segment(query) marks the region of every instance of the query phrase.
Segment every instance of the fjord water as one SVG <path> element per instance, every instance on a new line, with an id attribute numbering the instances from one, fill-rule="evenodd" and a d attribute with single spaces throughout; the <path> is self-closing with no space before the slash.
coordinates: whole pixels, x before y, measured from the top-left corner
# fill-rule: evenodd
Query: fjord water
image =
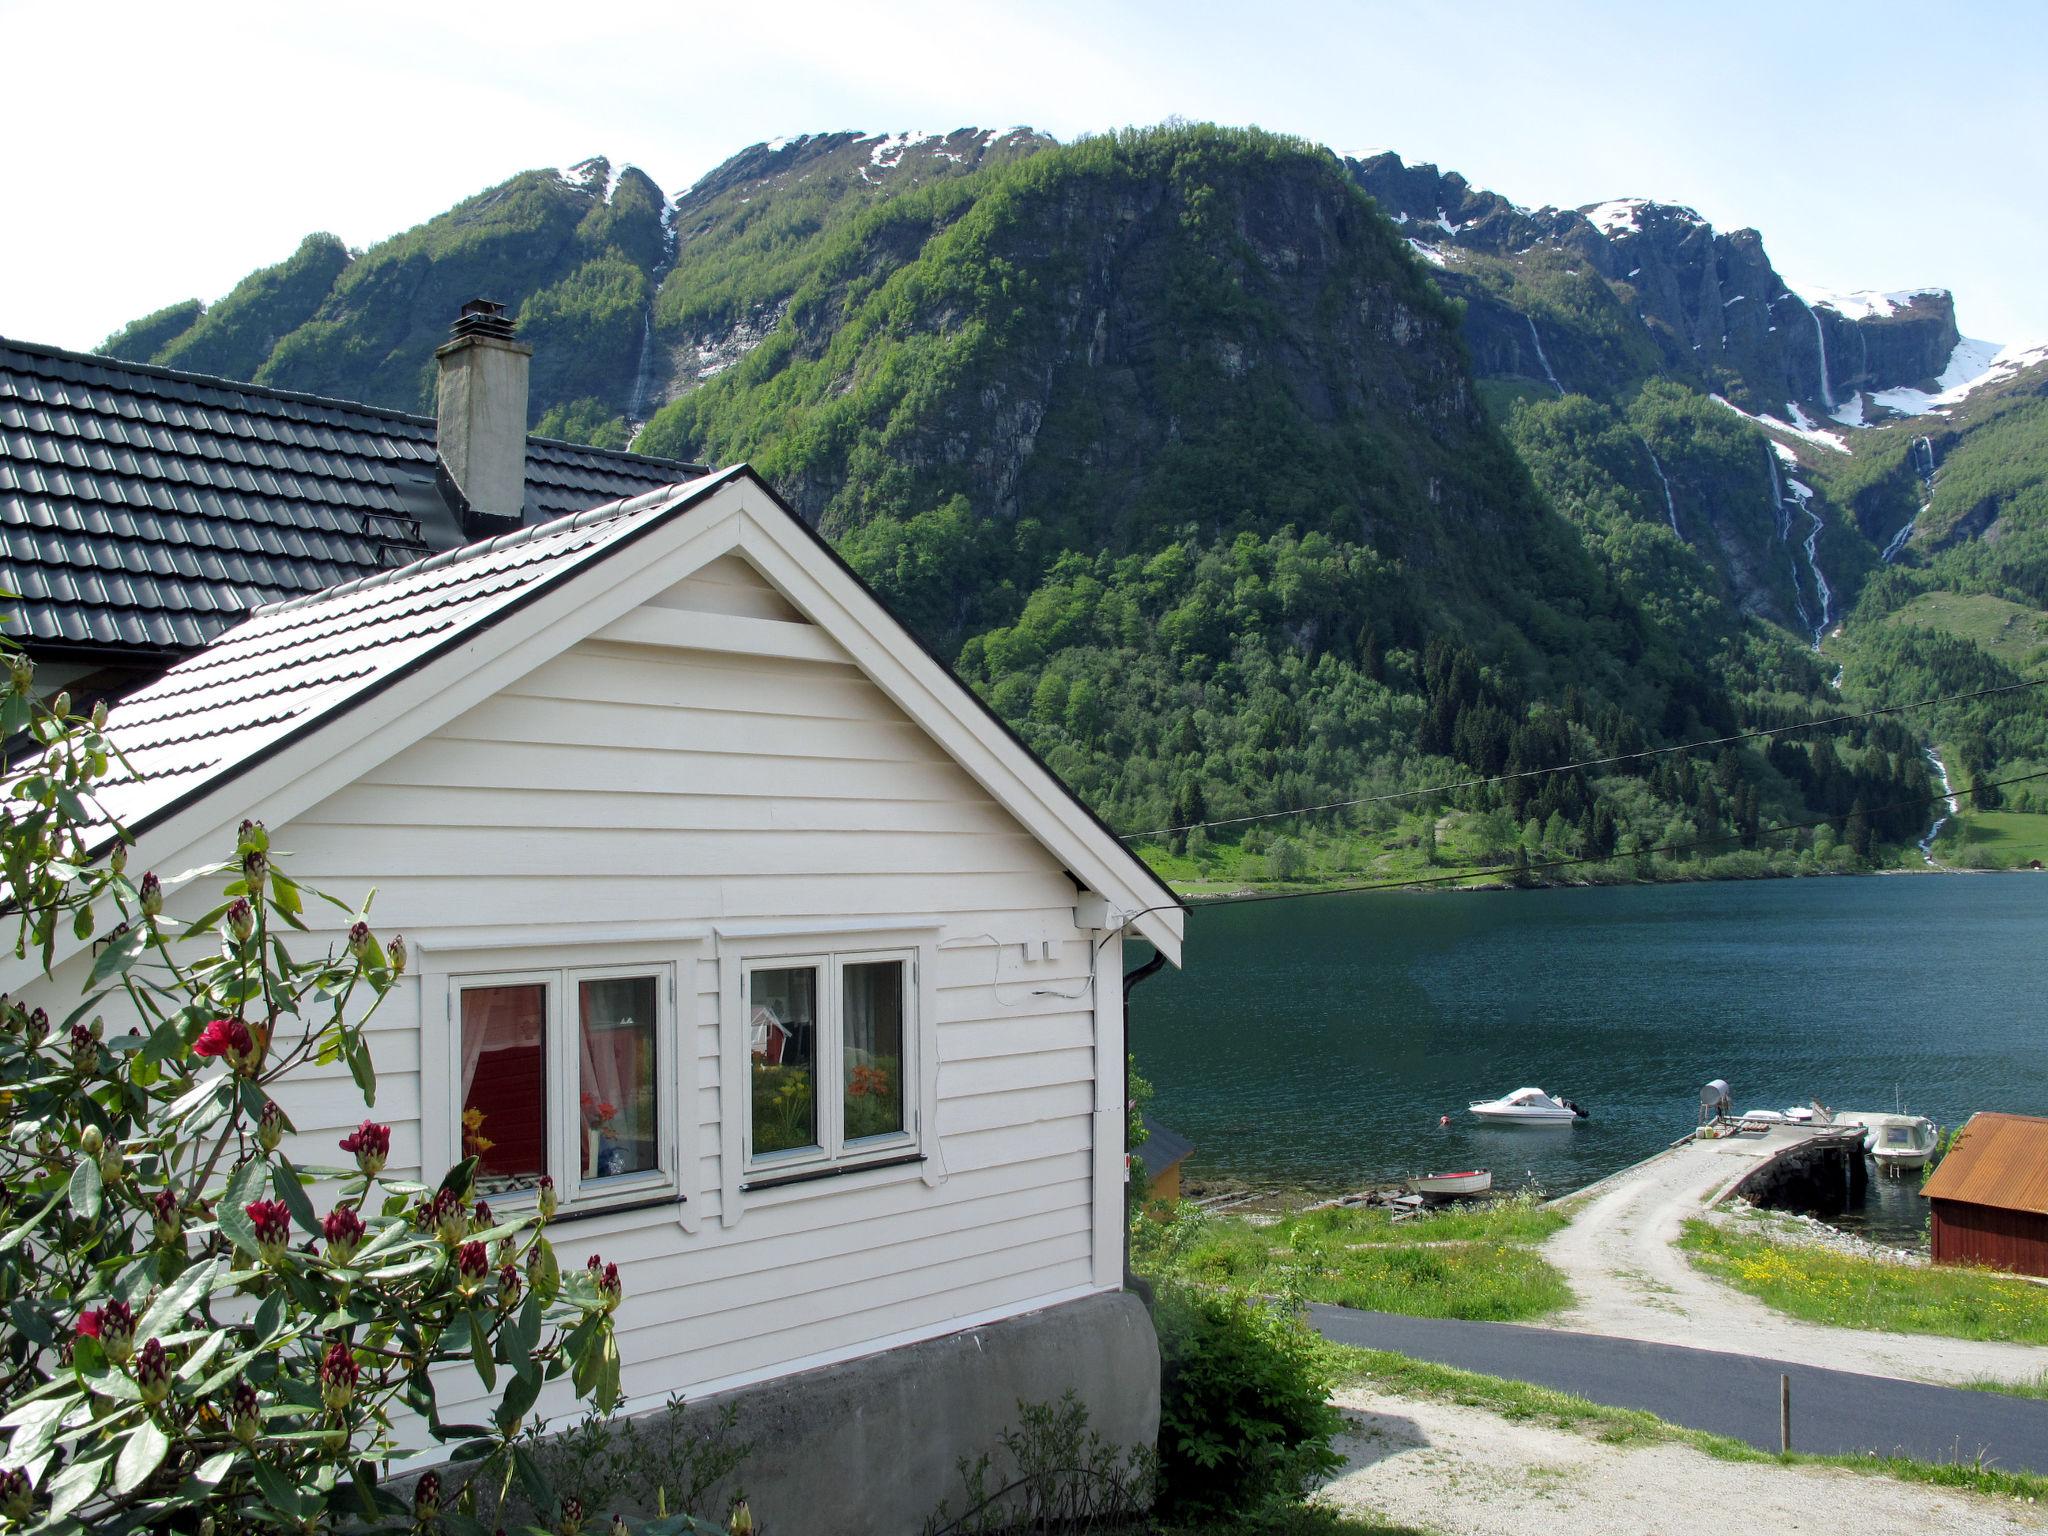
<path id="1" fill-rule="evenodd" d="M 1725 1077 L 1739 1109 L 1788 1107 L 1815 1097 L 1839 1109 L 1892 1110 L 1896 1101 L 1947 1128 L 1982 1108 L 2048 1114 L 2048 877 L 1911 875 L 1490 893 L 1366 893 L 1195 909 L 1188 917 L 1185 970 L 1161 973 L 1132 992 L 1129 1030 L 1140 1068 L 1158 1089 L 1153 1112 L 1197 1144 L 1190 1168 L 1263 1182 L 1342 1190 L 1431 1169 L 1492 1167 L 1498 1185 L 1565 1193 L 1663 1148 L 1695 1124 L 1700 1086 Z M 1465 1106 L 1529 1084 L 1575 1099 L 1591 1114 L 1571 1128 L 1496 1129 L 1475 1123 Z M 1865 1214 L 1874 1231 L 1918 1226 L 1920 1203 L 1884 1191 Z"/>

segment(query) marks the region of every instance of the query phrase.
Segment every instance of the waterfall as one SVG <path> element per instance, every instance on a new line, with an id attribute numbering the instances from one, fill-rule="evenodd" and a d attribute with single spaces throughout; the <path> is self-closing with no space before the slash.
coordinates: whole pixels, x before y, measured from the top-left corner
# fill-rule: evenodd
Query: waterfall
<path id="1" fill-rule="evenodd" d="M 1646 438 L 1638 434 L 1638 439 L 1643 446 L 1661 486 L 1671 528 L 1673 532 L 1683 538 L 1677 522 L 1672 494 L 1668 481 L 1658 459 Z"/>
<path id="2" fill-rule="evenodd" d="M 1881 560 L 1887 564 L 1894 562 L 1912 536 L 1920 517 L 1925 515 L 1931 503 L 1936 471 L 1935 451 L 1930 437 L 1921 436 L 1912 443 L 1909 453 L 1909 464 L 1922 480 L 1924 491 L 1918 513 L 1897 531 L 1882 551 Z"/>
<path id="3" fill-rule="evenodd" d="M 1814 650 L 1819 650 L 1832 618 L 1832 591 L 1817 560 L 1817 544 L 1826 524 L 1811 507 L 1812 489 L 1793 479 L 1788 486 L 1780 479 L 1775 446 L 1768 441 L 1764 444 L 1772 491 L 1777 538 L 1788 546 L 1788 559 L 1799 620 L 1812 633 Z M 1801 544 L 1819 608 L 1817 618 L 1809 608 L 1798 555 L 1789 550 L 1792 539 L 1791 516 L 1794 506 L 1808 518 L 1809 525 Z"/>
<path id="4" fill-rule="evenodd" d="M 1955 794 L 1947 769 L 1934 747 L 1930 745 L 1923 749 L 1923 753 L 1940 779 L 1942 790 L 1941 800 L 1947 807 L 1947 814 L 1938 814 L 1928 832 L 1917 844 L 1925 861 L 1931 867 L 1937 866 L 1933 854 L 1933 846 L 1950 817 L 1960 814 L 1960 797 Z"/>
<path id="5" fill-rule="evenodd" d="M 1525 318 L 1536 354 L 1548 380 L 1561 397 L 1566 391 L 1549 362 L 1542 346 L 1533 317 L 1525 314 Z"/>
<path id="6" fill-rule="evenodd" d="M 1827 353 L 1823 324 L 1817 310 L 1808 304 L 1808 311 L 1814 325 L 1818 353 L 1821 394 L 1824 405 L 1831 414 L 1837 405 L 1830 386 Z"/>
<path id="7" fill-rule="evenodd" d="M 652 309 L 650 305 L 643 327 L 643 334 L 633 391 L 628 411 L 629 434 L 636 434 L 653 413 L 653 399 L 659 387 L 655 369 L 656 348 Z"/>

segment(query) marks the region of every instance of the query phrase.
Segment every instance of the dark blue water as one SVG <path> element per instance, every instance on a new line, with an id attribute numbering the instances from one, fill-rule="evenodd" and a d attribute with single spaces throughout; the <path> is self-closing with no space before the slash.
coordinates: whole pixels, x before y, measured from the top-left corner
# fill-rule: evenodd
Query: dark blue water
<path id="1" fill-rule="evenodd" d="M 1737 1109 L 1786 1107 L 1816 1097 L 1838 1109 L 1892 1110 L 1896 1103 L 1949 1127 L 1979 1109 L 2048 1113 L 2048 876 L 1848 878 L 1473 894 L 1374 893 L 1196 910 L 1188 918 L 1184 971 L 1160 973 L 1133 992 L 1129 1028 L 1140 1067 L 1158 1089 L 1153 1112 L 1196 1142 L 1191 1171 L 1343 1189 L 1430 1168 L 1492 1166 L 1498 1183 L 1566 1192 L 1664 1147 L 1696 1122 L 1700 1086 L 1717 1076 L 1730 1082 Z M 1466 1104 L 1535 1084 L 1586 1106 L 1591 1118 L 1565 1129 L 1486 1129 L 1465 1113 Z M 1918 1222 L 1918 1202 L 1893 1189 L 1874 1201 L 1873 1226 Z"/>

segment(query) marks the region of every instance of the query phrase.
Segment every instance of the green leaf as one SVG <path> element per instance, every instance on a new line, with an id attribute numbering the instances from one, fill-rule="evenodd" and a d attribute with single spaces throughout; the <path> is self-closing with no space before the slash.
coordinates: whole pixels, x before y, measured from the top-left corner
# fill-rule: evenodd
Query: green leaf
<path id="1" fill-rule="evenodd" d="M 541 1466 L 523 1447 L 513 1447 L 512 1454 L 514 1472 L 528 1501 L 536 1511 L 551 1512 L 556 1508 L 556 1496 Z"/>
<path id="2" fill-rule="evenodd" d="M 282 1158 L 273 1171 L 272 1184 L 278 1196 L 289 1208 L 293 1218 L 307 1234 L 317 1237 L 324 1231 L 322 1224 L 296 1170 Z"/>
<path id="3" fill-rule="evenodd" d="M 515 1433 L 526 1414 L 531 1410 L 541 1391 L 542 1383 L 539 1372 L 529 1370 L 510 1381 L 493 1416 L 501 1433 L 508 1436 Z"/>
<path id="4" fill-rule="evenodd" d="M 270 873 L 272 904 L 289 918 L 303 913 L 303 902 L 299 888 L 295 882 L 273 867 Z"/>
<path id="5" fill-rule="evenodd" d="M 0 1256 L 15 1251 L 33 1233 L 40 1223 L 67 1193 L 66 1186 L 59 1186 L 36 1212 L 0 1238 Z"/>
<path id="6" fill-rule="evenodd" d="M 539 1347 L 543 1322 L 543 1309 L 539 1296 L 529 1289 L 520 1306 L 508 1322 L 504 1332 L 506 1347 L 515 1365 L 523 1363 L 530 1366 L 532 1356 Z"/>
<path id="7" fill-rule="evenodd" d="M 219 1452 L 202 1463 L 192 1474 L 194 1480 L 203 1485 L 211 1487 L 224 1480 L 242 1453 L 238 1450 L 231 1449 Z"/>
<path id="8" fill-rule="evenodd" d="M 108 1465 L 109 1458 L 103 1454 L 94 1457 L 69 1463 L 44 1490 L 52 1502 L 48 1516 L 53 1520 L 58 1520 L 83 1504 L 97 1492 Z"/>
<path id="9" fill-rule="evenodd" d="M 96 956 L 85 987 L 89 990 L 116 975 L 125 974 L 145 949 L 148 935 L 146 927 L 137 926 L 131 928 L 105 945 Z"/>
<path id="10" fill-rule="evenodd" d="M 473 1318 L 470 1331 L 471 1357 L 486 1392 L 495 1390 L 497 1371 L 493 1357 L 488 1329 L 481 1318 Z"/>
<path id="11" fill-rule="evenodd" d="M 137 1326 L 137 1338 L 144 1339 L 169 1333 L 184 1322 L 186 1314 L 200 1298 L 209 1293 L 222 1269 L 221 1260 L 215 1259 L 189 1268 L 161 1292 Z"/>
<path id="12" fill-rule="evenodd" d="M 111 1489 L 116 1496 L 128 1494 L 141 1486 L 161 1465 L 169 1449 L 169 1438 L 152 1418 L 144 1417 L 128 1435 L 116 1461 Z"/>
<path id="13" fill-rule="evenodd" d="M 302 1518 L 312 1513 L 317 1506 L 317 1499 L 285 1481 L 277 1469 L 259 1459 L 253 1463 L 252 1474 L 266 1502 L 276 1511 L 297 1518 Z"/>
<path id="14" fill-rule="evenodd" d="M 96 1219 L 101 1209 L 103 1187 L 97 1159 L 84 1156 L 73 1170 L 69 1185 L 70 1205 L 80 1218 L 88 1221 Z"/>

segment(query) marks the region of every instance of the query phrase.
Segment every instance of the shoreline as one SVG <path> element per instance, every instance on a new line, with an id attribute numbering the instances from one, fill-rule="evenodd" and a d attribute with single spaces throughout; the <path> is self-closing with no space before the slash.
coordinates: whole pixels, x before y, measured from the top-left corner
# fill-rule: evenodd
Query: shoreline
<path id="1" fill-rule="evenodd" d="M 1426 883 L 1428 876 L 1411 883 L 1357 884 L 1346 882 L 1281 883 L 1240 886 L 1229 890 L 1190 891 L 1168 881 L 1172 893 L 1186 904 L 1225 904 L 1252 899 L 1334 894 L 1370 894 L 1385 892 L 1417 895 L 1514 893 L 1519 891 L 1578 890 L 1718 884 L 1748 884 L 1779 880 L 2039 874 L 2045 871 L 2033 867 L 1979 868 L 1950 865 L 1901 866 L 1864 870 L 1817 870 L 1747 875 L 1682 875 L 1649 879 L 1583 880 L 1532 880 L 1522 885 L 1487 874 L 1446 875 L 1437 883 Z"/>

